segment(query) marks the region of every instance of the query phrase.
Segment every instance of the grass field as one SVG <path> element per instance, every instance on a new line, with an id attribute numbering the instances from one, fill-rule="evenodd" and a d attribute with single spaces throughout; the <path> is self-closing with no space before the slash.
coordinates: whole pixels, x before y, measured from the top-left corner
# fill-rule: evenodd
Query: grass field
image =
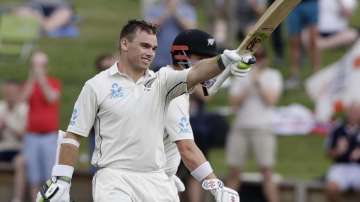
<path id="1" fill-rule="evenodd" d="M 45 38 L 40 40 L 38 47 L 48 53 L 50 57 L 50 74 L 62 79 L 63 89 L 61 111 L 61 124 L 62 128 L 66 128 L 72 110 L 72 106 L 81 88 L 83 83 L 95 73 L 94 66 L 94 60 L 97 55 L 104 52 L 116 52 L 116 42 L 120 28 L 128 19 L 135 18 L 139 18 L 140 14 L 139 5 L 141 0 L 75 0 L 75 5 L 77 13 L 82 19 L 79 25 L 81 29 L 81 37 L 74 39 L 49 39 Z M 279 137 L 278 163 L 276 169 L 277 172 L 288 178 L 294 178 L 303 180 L 309 179 L 323 175 L 330 162 L 325 158 L 323 150 L 323 138 L 312 135 L 307 136 L 293 137 Z M 27 74 L 27 65 L 18 63 L 4 63 L 0 62 L 0 71 L 1 79 L 8 78 L 12 78 L 25 79 Z M 295 102 L 301 103 L 312 108 L 312 104 L 305 94 L 303 90 L 287 91 L 279 104 L 284 105 Z M 218 174 L 224 175 L 226 172 L 223 150 L 219 149 L 211 152 L 211 159 Z M 329 64 L 339 58 L 344 53 L 345 49 L 335 51 L 329 51 L 324 54 L 323 64 Z M 214 98 L 210 105 L 212 107 L 219 105 L 226 105 L 226 93 L 222 92 L 218 97 Z M 360 12 L 357 12 L 352 21 L 356 26 L 360 26 Z M 303 69 L 303 77 L 309 75 L 311 71 L 307 64 Z M 255 168 L 253 161 L 247 168 L 247 170 L 254 170 Z M 287 73 L 286 63 L 281 69 L 286 76 Z M 2 0 L 1 3 L 15 2 L 10 0 Z M 200 17 L 200 24 L 203 25 L 204 17 Z M 199 7 L 199 14 L 204 13 Z M 86 151 L 84 146 L 82 151 Z"/>

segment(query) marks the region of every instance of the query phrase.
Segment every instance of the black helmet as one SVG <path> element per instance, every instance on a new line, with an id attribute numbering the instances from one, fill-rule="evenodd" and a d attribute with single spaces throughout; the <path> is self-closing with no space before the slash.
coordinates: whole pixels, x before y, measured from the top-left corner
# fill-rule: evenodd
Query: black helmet
<path id="1" fill-rule="evenodd" d="M 178 34 L 174 41 L 172 45 L 171 52 L 173 64 L 178 64 L 185 68 L 189 68 L 191 66 L 190 62 L 190 58 L 191 54 L 195 54 L 200 56 L 211 57 L 217 55 L 217 49 L 215 39 L 209 34 L 203 31 L 196 29 L 189 29 L 191 30 L 186 30 Z"/>

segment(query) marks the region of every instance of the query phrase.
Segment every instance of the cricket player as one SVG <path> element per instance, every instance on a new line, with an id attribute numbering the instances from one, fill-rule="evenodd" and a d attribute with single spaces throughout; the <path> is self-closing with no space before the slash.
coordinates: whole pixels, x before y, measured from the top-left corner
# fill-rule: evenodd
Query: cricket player
<path id="1" fill-rule="evenodd" d="M 236 50 L 226 50 L 216 57 L 202 60 L 189 69 L 177 71 L 166 68 L 154 73 L 148 69 L 154 57 L 157 45 L 156 32 L 156 27 L 151 24 L 141 20 L 131 20 L 122 28 L 119 39 L 119 61 L 108 69 L 99 73 L 85 83 L 75 104 L 71 119 L 66 133 L 59 133 L 58 157 L 52 172 L 52 177 L 42 188 L 38 194 L 37 201 L 62 202 L 68 202 L 72 175 L 77 161 L 81 137 L 87 137 L 91 128 L 95 126 L 95 150 L 91 161 L 98 169 L 93 178 L 93 198 L 95 202 L 166 202 L 179 201 L 178 194 L 173 182 L 164 171 L 164 166 L 166 161 L 163 141 L 166 113 L 171 100 L 187 92 L 197 84 L 208 80 L 219 74 L 228 67 L 235 76 L 245 76 L 256 59 L 250 54 L 239 55 Z"/>
<path id="2" fill-rule="evenodd" d="M 216 177 L 211 166 L 202 152 L 195 143 L 191 126 L 189 120 L 189 94 L 185 93 L 171 101 L 167 112 L 165 128 L 164 144 L 167 162 L 165 168 L 166 174 L 173 179 L 178 191 L 180 192 L 186 189 L 179 178 L 175 175 L 182 159 L 187 168 L 191 171 L 192 176 L 202 185 L 203 189 L 208 190 L 215 196 L 216 200 L 220 202 L 225 201 L 239 201 L 239 197 L 237 192 L 229 188 L 223 187 L 223 182 Z M 173 43 L 171 52 L 173 64 L 163 68 L 179 70 L 187 69 L 196 64 L 199 60 L 216 56 L 217 52 L 216 42 L 212 36 L 205 32 L 195 29 L 182 31 L 175 39 Z M 213 184 L 216 187 L 208 187 Z"/>

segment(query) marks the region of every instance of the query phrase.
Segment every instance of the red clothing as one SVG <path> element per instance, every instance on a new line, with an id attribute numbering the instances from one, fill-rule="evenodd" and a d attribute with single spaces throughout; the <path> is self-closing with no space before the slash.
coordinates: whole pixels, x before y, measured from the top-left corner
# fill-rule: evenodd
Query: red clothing
<path id="1" fill-rule="evenodd" d="M 39 84 L 35 81 L 32 92 L 29 99 L 29 109 L 27 129 L 28 132 L 39 133 L 46 133 L 56 131 L 59 129 L 59 106 L 60 102 L 57 100 L 51 103 L 47 101 L 41 89 Z M 48 82 L 51 87 L 56 91 L 60 92 L 61 86 L 60 81 L 54 78 L 48 77 Z"/>

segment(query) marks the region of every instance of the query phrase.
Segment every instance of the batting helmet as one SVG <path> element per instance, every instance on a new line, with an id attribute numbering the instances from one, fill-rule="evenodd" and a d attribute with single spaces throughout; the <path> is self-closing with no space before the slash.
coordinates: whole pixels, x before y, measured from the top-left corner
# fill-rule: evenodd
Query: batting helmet
<path id="1" fill-rule="evenodd" d="M 185 68 L 189 68 L 191 66 L 190 57 L 193 54 L 206 57 L 212 57 L 218 54 L 215 39 L 211 35 L 203 31 L 196 29 L 189 29 L 191 30 L 186 30 L 177 35 L 172 45 L 171 53 L 172 57 L 173 64 L 177 64 Z"/>

